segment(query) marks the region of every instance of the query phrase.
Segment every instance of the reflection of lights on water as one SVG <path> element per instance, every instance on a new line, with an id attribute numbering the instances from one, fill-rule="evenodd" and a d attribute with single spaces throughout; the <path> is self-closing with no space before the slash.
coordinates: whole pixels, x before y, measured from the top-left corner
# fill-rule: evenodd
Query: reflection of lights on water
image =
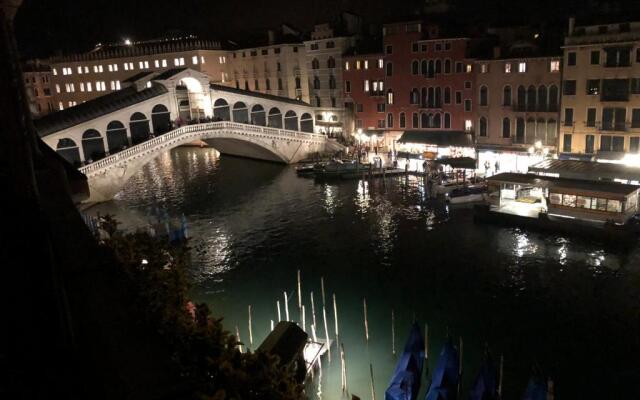
<path id="1" fill-rule="evenodd" d="M 365 180 L 360 180 L 357 186 L 357 190 L 356 205 L 361 212 L 365 212 L 369 209 L 371 200 L 369 194 L 369 182 Z"/>
<path id="2" fill-rule="evenodd" d="M 516 236 L 516 245 L 515 254 L 518 258 L 522 258 L 526 255 L 530 255 L 534 254 L 538 250 L 538 246 L 530 241 L 526 234 L 521 233 L 517 233 Z"/>
<path id="3" fill-rule="evenodd" d="M 330 214 L 334 214 L 337 207 L 337 198 L 336 200 L 337 195 L 334 191 L 333 187 L 329 185 L 325 185 L 323 193 L 323 202 L 325 210 Z"/>

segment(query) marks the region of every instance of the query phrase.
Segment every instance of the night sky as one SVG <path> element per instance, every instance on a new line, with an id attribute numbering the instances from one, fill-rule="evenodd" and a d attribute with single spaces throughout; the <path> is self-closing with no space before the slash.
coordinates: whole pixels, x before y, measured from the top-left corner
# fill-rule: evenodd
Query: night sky
<path id="1" fill-rule="evenodd" d="M 193 33 L 203 38 L 241 40 L 248 40 L 270 28 L 276 28 L 283 22 L 308 32 L 314 23 L 331 21 L 342 11 L 350 11 L 363 16 L 366 23 L 376 24 L 387 20 L 418 15 L 425 0 L 395 0 L 391 1 L 369 0 L 234 0 L 228 1 L 208 0 L 25 0 L 16 20 L 16 35 L 21 52 L 27 58 L 49 56 L 59 51 L 65 53 L 90 50 L 98 42 L 115 42 L 127 37 L 138 40 L 169 36 L 181 33 Z M 578 24 L 590 22 L 583 13 L 589 13 L 591 18 L 609 15 L 604 18 L 626 20 L 640 11 L 640 1 L 634 0 L 605 1 L 601 0 L 450 0 L 457 11 L 457 20 L 473 24 L 493 23 L 502 24 L 549 24 L 565 28 L 567 15 L 578 14 Z"/>

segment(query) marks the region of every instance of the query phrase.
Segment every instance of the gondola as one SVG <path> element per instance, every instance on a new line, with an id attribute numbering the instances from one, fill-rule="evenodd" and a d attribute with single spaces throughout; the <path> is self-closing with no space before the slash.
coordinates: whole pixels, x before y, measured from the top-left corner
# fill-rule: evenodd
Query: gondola
<path id="1" fill-rule="evenodd" d="M 450 340 L 447 340 L 440 353 L 434 372 L 433 372 L 431 385 L 425 397 L 425 400 L 456 400 L 459 381 L 460 379 L 460 362 L 458 350 L 452 344 Z"/>
<path id="2" fill-rule="evenodd" d="M 499 386 L 498 379 L 499 381 L 497 369 L 489 352 L 485 350 L 485 356 L 480 371 L 475 380 L 469 395 L 469 400 L 499 400 L 500 398 L 498 386 Z"/>
<path id="3" fill-rule="evenodd" d="M 549 394 L 550 388 L 547 381 L 543 376 L 537 364 L 533 369 L 532 375 L 528 383 L 524 394 L 522 398 L 524 400 L 547 400 Z"/>
<path id="4" fill-rule="evenodd" d="M 385 393 L 385 400 L 415 400 L 418 394 L 424 361 L 424 341 L 417 323 L 413 323 L 409 337 L 405 345 L 404 350 L 394 372 L 391 382 Z"/>

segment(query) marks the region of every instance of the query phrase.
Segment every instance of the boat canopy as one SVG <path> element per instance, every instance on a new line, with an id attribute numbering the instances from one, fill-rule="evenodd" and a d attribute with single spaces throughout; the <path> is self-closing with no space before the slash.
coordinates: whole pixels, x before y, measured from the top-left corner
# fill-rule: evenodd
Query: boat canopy
<path id="1" fill-rule="evenodd" d="M 475 380 L 469 395 L 469 400 L 496 400 L 499 398 L 498 391 L 498 377 L 497 370 L 490 355 L 486 354 L 480 370 Z"/>
<path id="2" fill-rule="evenodd" d="M 389 386 L 385 393 L 385 400 L 415 400 L 418 394 L 423 367 L 424 359 L 424 340 L 422 336 L 418 325 L 415 322 L 412 326 L 410 334 L 404 348 L 403 354 L 398 362 Z"/>
<path id="3" fill-rule="evenodd" d="M 448 165 L 453 168 L 470 169 L 476 169 L 476 159 L 469 157 L 460 157 L 452 158 L 447 157 L 434 160 L 437 164 Z"/>
<path id="4" fill-rule="evenodd" d="M 459 379 L 459 357 L 458 352 L 451 343 L 449 339 L 443 347 L 440 353 L 437 364 L 432 376 L 432 382 L 424 400 L 446 400 L 455 399 L 457 392 L 457 387 Z"/>

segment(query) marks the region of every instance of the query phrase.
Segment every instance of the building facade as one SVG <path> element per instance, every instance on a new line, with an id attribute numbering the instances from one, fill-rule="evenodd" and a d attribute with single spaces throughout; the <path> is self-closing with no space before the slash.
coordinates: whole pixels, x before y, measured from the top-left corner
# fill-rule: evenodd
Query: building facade
<path id="1" fill-rule="evenodd" d="M 630 161 L 636 163 L 640 149 L 640 22 L 575 27 L 573 18 L 569 24 L 569 31 L 564 44 L 564 56 L 560 137 L 560 151 L 562 157 L 588 159 L 617 162 Z"/>
<path id="2" fill-rule="evenodd" d="M 308 75 L 308 82 L 311 104 L 316 107 L 316 113 L 317 129 L 322 133 L 332 136 L 342 135 L 345 118 L 345 104 L 342 85 L 343 61 L 343 54 L 354 45 L 354 36 L 336 36 L 333 29 L 329 24 L 321 24 L 315 26 L 311 34 L 310 40 L 304 42 L 306 57 L 306 67 Z"/>
<path id="3" fill-rule="evenodd" d="M 519 172 L 526 173 L 529 166 L 556 152 L 558 130 L 562 57 L 535 57 L 477 60 L 474 64 L 476 87 L 473 104 L 475 111 L 475 134 L 478 156 L 478 169 L 490 175 L 500 172 Z"/>
<path id="4" fill-rule="evenodd" d="M 52 95 L 52 73 L 51 69 L 48 65 L 37 63 L 29 63 L 23 67 L 23 74 L 30 110 L 33 116 L 38 117 L 48 114 L 56 110 L 55 101 Z"/>
<path id="5" fill-rule="evenodd" d="M 345 133 L 350 134 L 366 132 L 374 133 L 382 130 L 378 127 L 384 124 L 385 115 L 384 110 L 386 99 L 384 93 L 384 60 L 382 53 L 356 54 L 344 56 L 342 68 L 343 86 L 346 113 L 353 116 L 345 126 Z"/>
<path id="6" fill-rule="evenodd" d="M 165 71 L 173 68 L 186 67 L 205 73 L 214 83 L 230 84 L 227 64 L 228 52 L 222 49 L 219 42 L 205 41 L 189 38 L 176 40 L 154 41 L 135 43 L 127 42 L 122 45 L 98 47 L 87 53 L 54 58 L 50 59 L 52 96 L 55 109 L 62 110 L 121 89 L 124 81 L 140 74 Z"/>

